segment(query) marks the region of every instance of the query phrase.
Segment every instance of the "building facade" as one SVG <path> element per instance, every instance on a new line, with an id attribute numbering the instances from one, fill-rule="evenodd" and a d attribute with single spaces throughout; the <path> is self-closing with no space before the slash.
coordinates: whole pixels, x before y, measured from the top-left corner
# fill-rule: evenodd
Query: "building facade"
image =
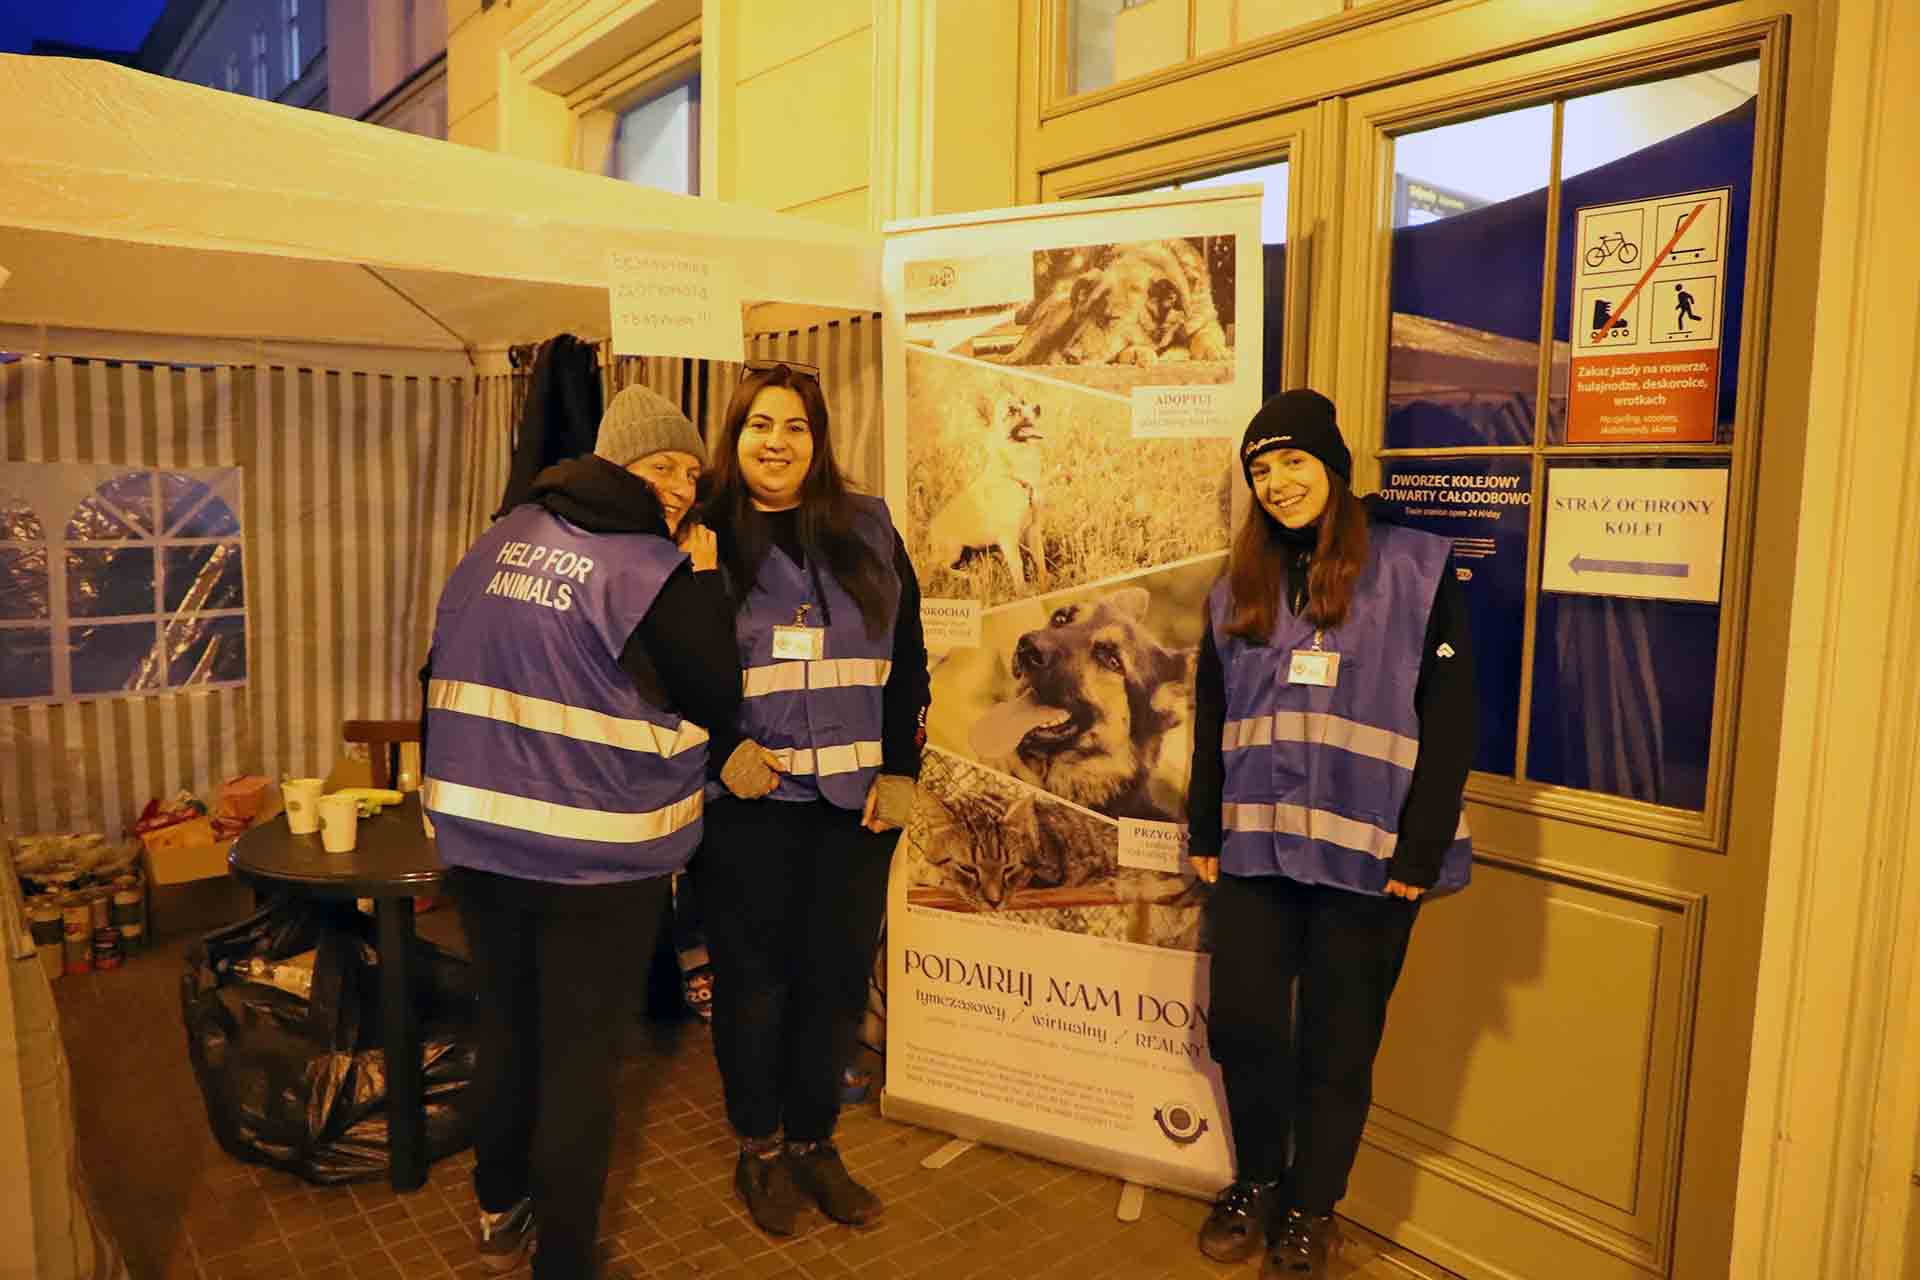
<path id="1" fill-rule="evenodd" d="M 446 60 L 447 0 L 327 0 L 330 60 L 332 64 L 331 111 L 422 136 L 441 138 L 447 137 Z"/>
<path id="2" fill-rule="evenodd" d="M 138 55 L 136 65 L 158 74 L 304 108 L 322 110 L 428 137 L 446 137 L 446 53 L 447 13 L 445 0 L 170 0 Z"/>
<path id="3" fill-rule="evenodd" d="M 327 0 L 170 0 L 142 48 L 136 65 L 156 74 L 298 107 L 327 110 Z"/>
<path id="4" fill-rule="evenodd" d="M 678 146 L 699 142 L 683 190 L 848 225 L 1221 181 L 1265 182 L 1269 246 L 1286 254 L 1266 323 L 1280 332 L 1271 381 L 1322 388 L 1340 403 L 1364 488 L 1409 468 L 1513 474 L 1530 498 L 1508 686 L 1488 691 L 1490 714 L 1511 724 L 1469 782 L 1476 888 L 1423 916 L 1379 1069 L 1375 1113 L 1345 1212 L 1469 1277 L 1899 1276 L 1907 1253 L 1920 1105 L 1919 879 L 1920 723 L 1920 541 L 1910 499 L 1920 482 L 1919 271 L 1902 235 L 1920 173 L 1900 134 L 1899 68 L 1920 65 L 1920 8 L 1899 0 L 822 0 L 448 0 L 447 102 L 450 139 L 563 166 L 673 186 Z M 1628 445 L 1576 438 L 1565 427 L 1576 216 L 1618 186 L 1651 196 L 1725 186 L 1732 194 L 1725 411 L 1710 440 Z M 1617 467 L 1725 472 L 1724 590 L 1712 603 L 1595 611 L 1554 588 L 1543 545 L 1552 486 Z M 1408 231 L 1471 218 L 1451 259 L 1420 261 Z"/>

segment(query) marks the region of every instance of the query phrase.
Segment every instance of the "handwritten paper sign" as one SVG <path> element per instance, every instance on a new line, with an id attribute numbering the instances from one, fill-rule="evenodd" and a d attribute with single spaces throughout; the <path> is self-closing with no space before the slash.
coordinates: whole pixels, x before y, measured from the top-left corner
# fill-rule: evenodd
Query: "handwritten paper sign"
<path id="1" fill-rule="evenodd" d="M 738 362 L 746 359 L 738 280 L 731 262 L 676 254 L 616 250 L 609 253 L 608 276 L 613 348 L 617 354 L 691 357 Z"/>

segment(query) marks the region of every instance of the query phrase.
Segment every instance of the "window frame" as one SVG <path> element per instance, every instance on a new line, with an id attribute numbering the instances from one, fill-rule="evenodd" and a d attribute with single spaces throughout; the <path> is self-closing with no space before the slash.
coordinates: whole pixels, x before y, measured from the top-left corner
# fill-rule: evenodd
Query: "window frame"
<path id="1" fill-rule="evenodd" d="M 1044 120 L 1093 107 L 1246 60 L 1260 57 L 1449 2 L 1436 0 L 1343 0 L 1343 11 L 1244 42 L 1230 40 L 1225 48 L 1195 56 L 1195 21 L 1190 4 L 1187 27 L 1187 56 L 1155 71 L 1119 80 L 1095 90 L 1075 91 L 1072 87 L 1073 7 L 1077 0 L 1026 0 L 1037 8 L 1042 62 L 1040 117 Z"/>
<path id="2" fill-rule="evenodd" d="M 625 181 L 614 169 L 617 154 L 620 121 L 630 112 L 659 101 L 687 86 L 694 86 L 690 103 L 687 190 L 676 194 L 701 195 L 701 77 L 696 63 L 691 73 L 666 80 L 655 80 L 642 91 L 621 96 L 618 107 L 605 108 L 612 114 L 613 127 L 608 137 L 602 175 Z"/>
<path id="3" fill-rule="evenodd" d="M 264 100 L 271 98 L 268 62 L 268 37 L 263 27 L 254 32 L 251 40 L 252 64 L 252 96 Z"/>
<path id="4" fill-rule="evenodd" d="M 285 39 L 284 44 L 286 80 L 289 85 L 299 81 L 304 69 L 301 57 L 300 34 L 300 0 L 284 0 Z"/>
<path id="5" fill-rule="evenodd" d="M 50 705 L 108 699 L 157 696 L 245 687 L 252 673 L 251 623 L 245 575 L 248 552 L 243 510 L 244 476 L 238 467 L 127 466 L 97 467 L 104 474 L 80 501 L 97 500 L 112 513 L 111 503 L 99 491 L 111 481 L 129 475 L 143 475 L 155 489 L 155 529 L 141 533 L 133 521 L 120 517 L 135 534 L 134 538 L 74 539 L 66 531 L 79 507 L 59 513 L 57 525 L 36 507 L 44 538 L 38 541 L 0 540 L 0 547 L 38 548 L 45 552 L 48 613 L 44 618 L 0 620 L 0 629 L 46 633 L 51 655 L 48 694 L 0 699 L 0 707 Z M 155 650 L 163 646 L 168 626 L 184 612 L 166 609 L 166 552 L 177 547 L 232 547 L 240 557 L 242 594 L 240 606 L 191 610 L 195 619 L 239 618 L 246 673 L 239 679 L 175 684 L 164 670 L 154 687 L 75 692 L 71 662 L 72 632 L 93 626 L 151 624 Z M 79 549 L 149 549 L 153 555 L 153 610 L 139 613 L 74 616 L 68 607 L 68 553 Z M 159 476 L 183 476 L 205 486 L 210 492 L 173 523 L 181 523 L 215 500 L 227 507 L 237 527 L 234 533 L 206 537 L 169 535 L 164 504 L 158 501 Z M 222 494 L 217 478 L 232 474 L 232 492 Z"/>
<path id="6" fill-rule="evenodd" d="M 1344 167 L 1350 194 L 1340 241 L 1351 287 L 1326 319 L 1343 336 L 1334 383 L 1356 458 L 1356 481 L 1364 488 L 1377 487 L 1382 459 L 1500 455 L 1532 459 L 1521 684 L 1513 775 L 1470 774 L 1466 798 L 1492 806 L 1717 852 L 1726 851 L 1755 536 L 1755 510 L 1778 206 L 1779 135 L 1784 107 L 1787 18 L 1783 15 L 1731 29 L 1722 18 L 1700 34 L 1675 33 L 1675 39 L 1632 57 L 1570 64 L 1563 50 L 1505 60 L 1494 72 L 1473 68 L 1349 98 Z M 1737 379 L 1732 444 L 1549 444 L 1539 426 L 1530 445 L 1383 450 L 1389 361 L 1394 136 L 1550 102 L 1559 118 L 1563 100 L 1712 69 L 1749 58 L 1758 59 L 1759 74 L 1743 327 L 1738 367 L 1723 368 L 1721 377 Z M 1729 463 L 1729 490 L 1705 798 L 1700 811 L 1527 779 L 1544 515 L 1542 500 L 1552 465 L 1619 456 L 1661 458 L 1722 457 Z M 1562 215 L 1558 128 L 1548 203 L 1538 414 L 1543 411 L 1551 365 L 1553 320 L 1564 300 L 1553 295 L 1554 263 Z"/>

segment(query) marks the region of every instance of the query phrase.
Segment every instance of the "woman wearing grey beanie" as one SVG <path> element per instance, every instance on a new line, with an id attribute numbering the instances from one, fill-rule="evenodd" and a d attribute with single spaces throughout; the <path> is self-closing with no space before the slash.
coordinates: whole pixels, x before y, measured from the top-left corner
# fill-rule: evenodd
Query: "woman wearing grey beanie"
<path id="1" fill-rule="evenodd" d="M 477 988 L 475 1077 L 464 1099 L 475 1143 L 480 1261 L 499 1271 L 517 1266 L 538 1234 L 532 1272 L 543 1280 L 584 1280 L 591 1275 L 614 1124 L 617 1048 L 641 967 L 652 954 L 671 876 L 683 869 L 702 838 L 708 751 L 730 754 L 742 683 L 713 533 L 686 521 L 706 450 L 685 415 L 646 387 L 618 394 L 603 415 L 595 451 L 541 471 L 528 501 L 501 518 L 462 559 L 441 595 L 427 672 L 423 797 L 470 948 Z"/>

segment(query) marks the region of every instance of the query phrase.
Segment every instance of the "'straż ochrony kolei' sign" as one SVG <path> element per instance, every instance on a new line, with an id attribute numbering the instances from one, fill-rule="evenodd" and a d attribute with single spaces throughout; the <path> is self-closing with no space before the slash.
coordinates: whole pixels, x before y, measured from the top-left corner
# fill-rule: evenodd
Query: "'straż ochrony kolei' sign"
<path id="1" fill-rule="evenodd" d="M 1729 474 L 1724 464 L 1699 467 L 1630 467 L 1559 466 L 1549 469 L 1541 585 L 1544 590 L 1573 594 L 1703 602 L 1719 601 Z"/>

